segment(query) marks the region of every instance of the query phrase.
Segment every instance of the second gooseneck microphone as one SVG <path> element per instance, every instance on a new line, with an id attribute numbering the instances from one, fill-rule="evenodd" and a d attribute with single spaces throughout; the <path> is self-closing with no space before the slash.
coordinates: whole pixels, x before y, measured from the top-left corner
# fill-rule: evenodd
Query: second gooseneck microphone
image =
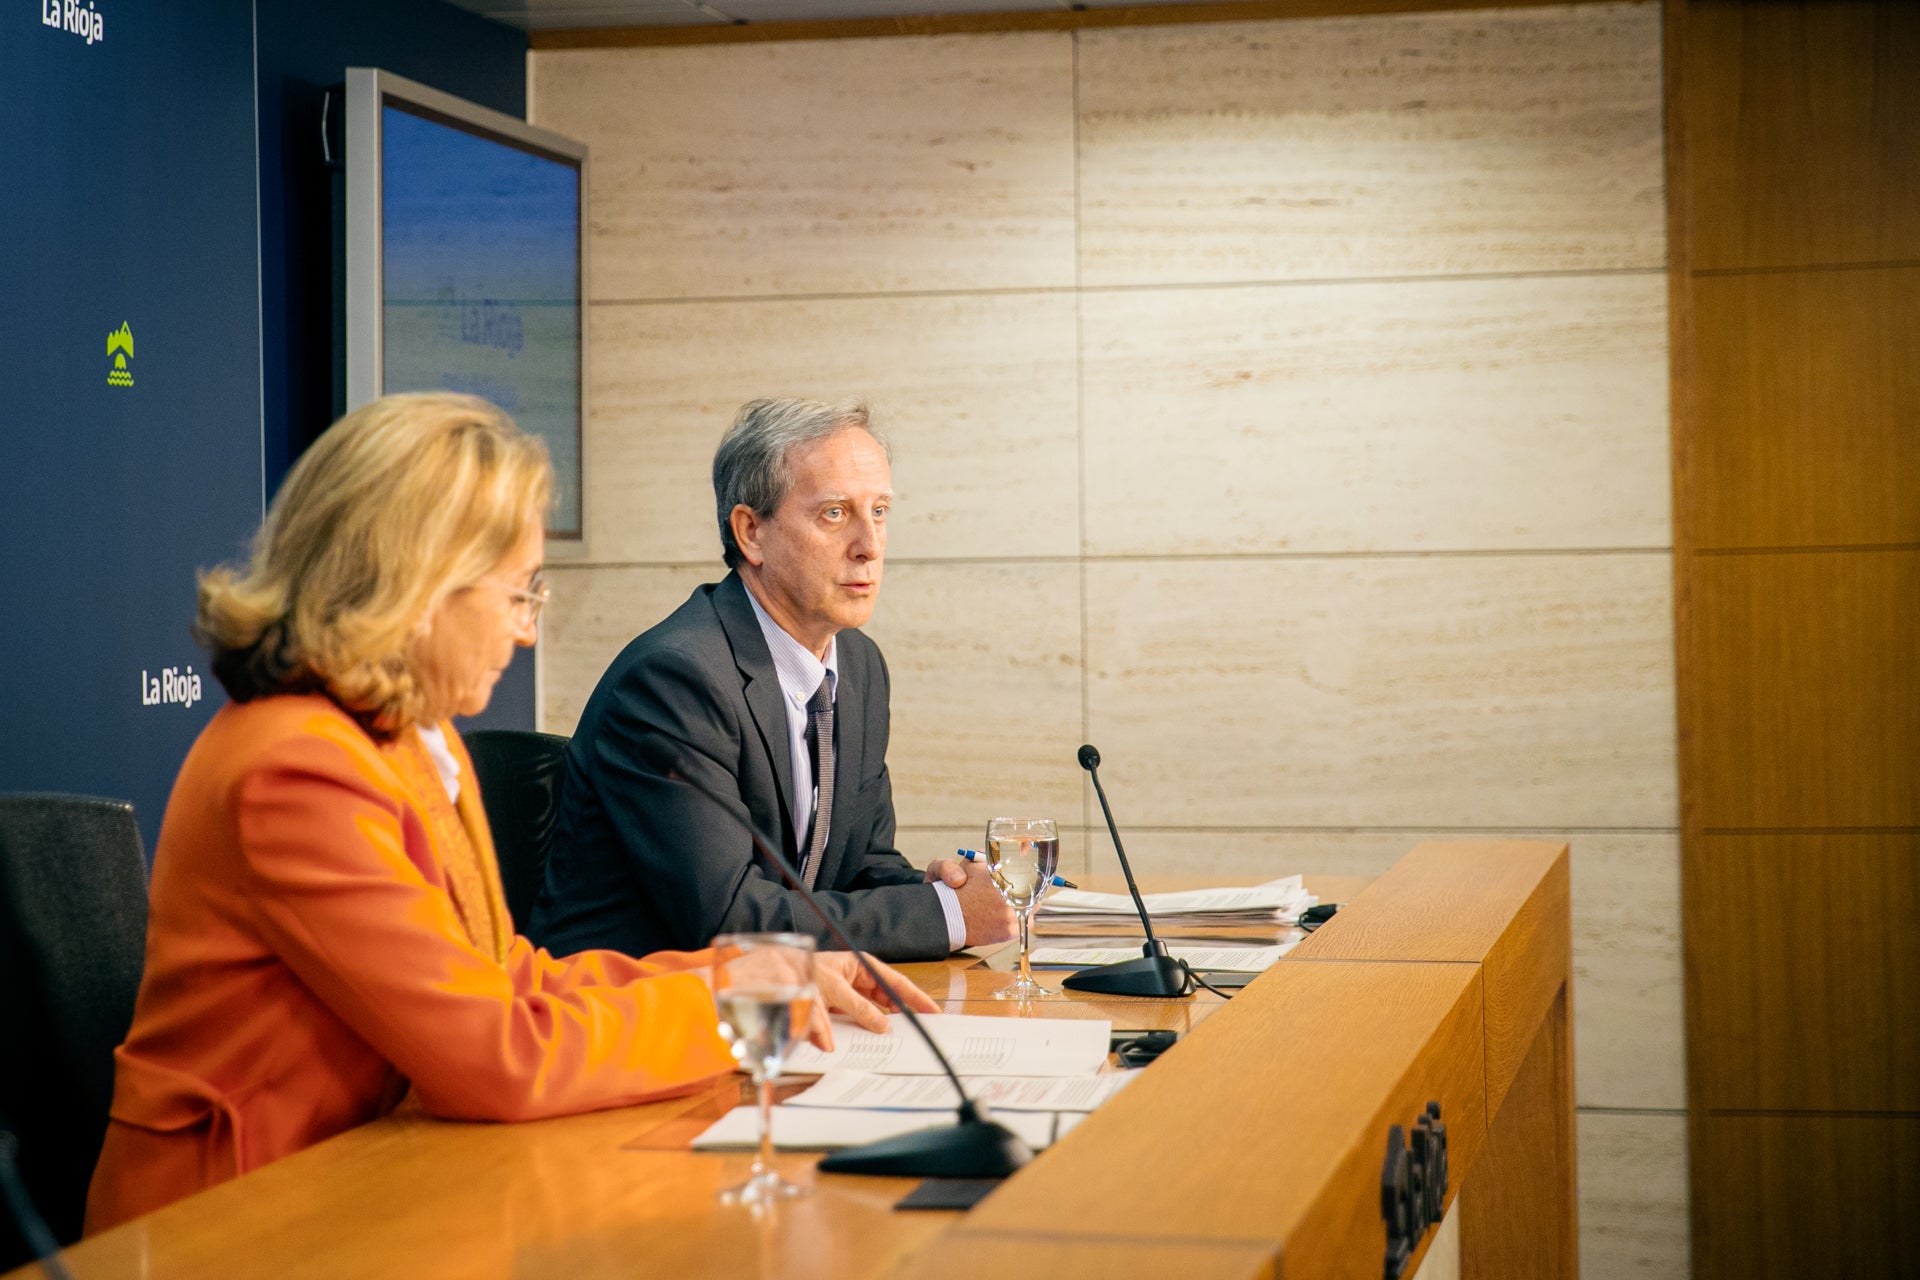
<path id="1" fill-rule="evenodd" d="M 1164 944 L 1155 938 L 1150 919 L 1136 884 L 1097 771 L 1101 754 L 1089 743 L 1078 748 L 1079 765 L 1091 775 L 1111 837 L 1146 936 L 1142 959 L 1085 969 L 1063 980 L 1064 988 L 1101 994 L 1170 998 L 1192 995 L 1194 984 L 1187 968 L 1169 955 Z"/>

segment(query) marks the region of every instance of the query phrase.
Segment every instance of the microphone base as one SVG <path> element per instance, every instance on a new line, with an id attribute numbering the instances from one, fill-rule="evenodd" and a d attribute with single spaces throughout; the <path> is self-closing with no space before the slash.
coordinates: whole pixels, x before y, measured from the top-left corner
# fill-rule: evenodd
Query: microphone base
<path id="1" fill-rule="evenodd" d="M 886 1176 L 970 1179 L 1004 1178 L 1033 1160 L 1033 1153 L 1020 1138 L 1005 1128 L 989 1121 L 969 1120 L 952 1126 L 914 1132 L 857 1147 L 845 1148 L 828 1154 L 818 1166 L 822 1172 Z"/>
<path id="2" fill-rule="evenodd" d="M 1164 954 L 1153 954 L 1142 958 L 1083 970 L 1064 979 L 1061 985 L 1066 989 L 1106 995 L 1165 998 L 1172 999 L 1190 996 L 1194 988 L 1188 974 L 1178 961 Z"/>

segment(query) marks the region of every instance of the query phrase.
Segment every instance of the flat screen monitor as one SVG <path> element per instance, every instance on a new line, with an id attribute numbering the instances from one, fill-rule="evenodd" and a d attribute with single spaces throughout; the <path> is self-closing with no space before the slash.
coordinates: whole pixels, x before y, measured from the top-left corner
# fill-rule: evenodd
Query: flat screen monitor
<path id="1" fill-rule="evenodd" d="M 347 74 L 345 101 L 346 229 L 346 385 L 348 409 L 395 391 L 447 389 L 484 396 L 545 440 L 556 472 L 549 555 L 583 555 L 585 534 L 585 305 L 586 147 L 504 115 L 379 70 L 352 67 Z"/>

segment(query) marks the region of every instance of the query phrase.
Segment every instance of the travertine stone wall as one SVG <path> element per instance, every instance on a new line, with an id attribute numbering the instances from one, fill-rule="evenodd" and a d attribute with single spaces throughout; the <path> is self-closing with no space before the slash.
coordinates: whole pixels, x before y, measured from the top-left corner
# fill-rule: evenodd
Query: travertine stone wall
<path id="1" fill-rule="evenodd" d="M 1243 875 L 1380 870 L 1425 835 L 1539 832 L 1573 842 L 1584 1273 L 1682 1275 L 1686 1267 L 1684 1082 L 1679 947 L 1660 19 L 1649 4 L 1092 31 L 535 53 L 530 65 L 533 119 L 593 147 L 591 560 L 558 569 L 546 640 L 546 729 L 568 733 L 602 668 L 625 641 L 721 572 L 706 467 L 738 403 L 759 394 L 866 395 L 894 442 L 898 505 L 875 635 L 894 672 L 893 775 L 905 850 L 919 862 L 949 850 L 996 810 L 1043 809 L 1063 819 L 1070 867 L 1111 867 L 1110 846 L 1073 750 L 1093 740 L 1131 851 L 1145 870 Z"/>

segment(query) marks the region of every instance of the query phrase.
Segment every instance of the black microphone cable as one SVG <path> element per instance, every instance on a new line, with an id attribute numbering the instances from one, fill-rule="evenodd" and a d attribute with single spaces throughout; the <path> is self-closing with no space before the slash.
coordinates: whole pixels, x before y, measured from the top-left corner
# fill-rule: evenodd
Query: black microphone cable
<path id="1" fill-rule="evenodd" d="M 1189 978 L 1203 988 L 1224 1000 L 1229 1000 L 1233 998 L 1232 994 L 1215 987 L 1204 979 L 1187 961 L 1176 957 L 1175 961 L 1186 973 Z"/>

